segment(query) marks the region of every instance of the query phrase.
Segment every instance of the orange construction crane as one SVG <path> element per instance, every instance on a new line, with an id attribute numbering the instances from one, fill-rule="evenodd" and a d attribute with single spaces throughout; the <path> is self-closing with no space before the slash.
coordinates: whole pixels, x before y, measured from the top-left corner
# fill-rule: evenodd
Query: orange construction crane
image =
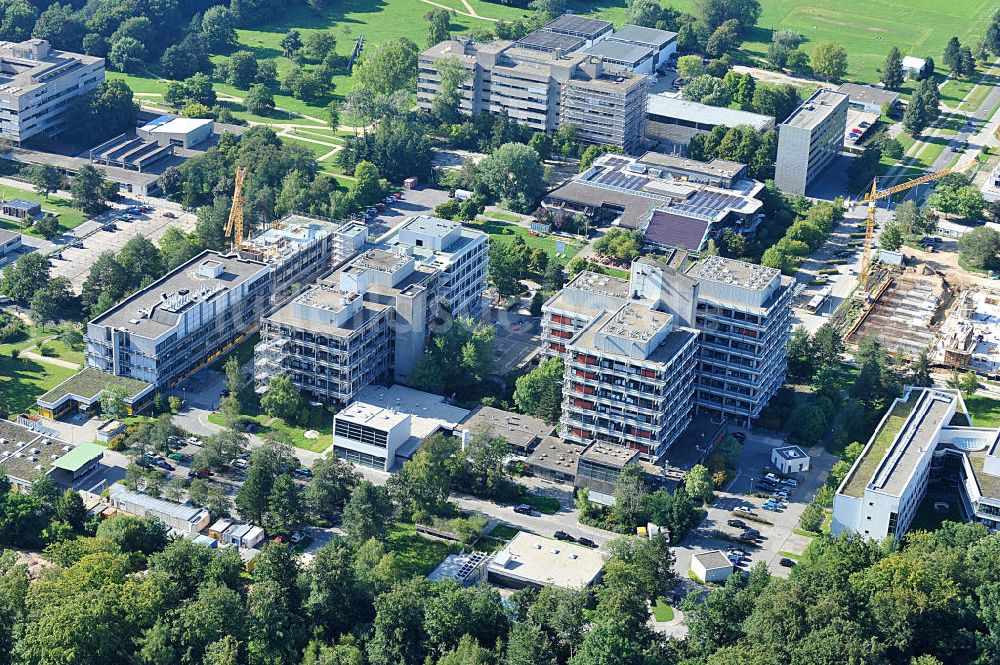
<path id="1" fill-rule="evenodd" d="M 236 171 L 234 192 L 230 211 L 226 227 L 224 232 L 226 237 L 232 236 L 232 247 L 234 251 L 238 251 L 242 248 L 244 228 L 243 227 L 244 216 L 243 203 L 243 186 L 247 171 L 246 165 L 239 165 Z"/>

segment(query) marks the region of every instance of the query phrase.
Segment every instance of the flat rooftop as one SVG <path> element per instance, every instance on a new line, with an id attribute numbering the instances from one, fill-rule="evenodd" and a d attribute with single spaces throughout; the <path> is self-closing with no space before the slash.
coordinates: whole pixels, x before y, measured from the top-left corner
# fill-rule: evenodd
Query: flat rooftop
<path id="1" fill-rule="evenodd" d="M 355 401 L 335 415 L 335 419 L 367 426 L 386 431 L 404 422 L 409 418 L 408 414 L 398 412 L 391 409 L 363 402 Z"/>
<path id="2" fill-rule="evenodd" d="M 604 20 L 589 18 L 572 14 L 562 14 L 545 25 L 541 30 L 548 31 L 558 31 L 570 32 L 585 35 L 592 38 L 613 27 L 612 23 Z"/>
<path id="3" fill-rule="evenodd" d="M 604 57 L 610 60 L 632 64 L 637 64 L 653 56 L 653 51 L 650 47 L 604 39 L 583 50 L 586 54 Z"/>
<path id="4" fill-rule="evenodd" d="M 804 459 L 808 457 L 806 453 L 798 446 L 787 446 L 774 449 L 774 453 L 783 459 L 789 461 L 793 460 Z"/>
<path id="5" fill-rule="evenodd" d="M 706 570 L 710 570 L 724 568 L 732 568 L 733 564 L 721 550 L 714 550 L 697 553 L 693 555 Z"/>
<path id="6" fill-rule="evenodd" d="M 355 258 L 351 261 L 349 267 L 355 267 L 363 269 L 371 269 L 382 272 L 391 273 L 403 267 L 408 262 L 413 258 L 410 256 L 402 255 L 382 249 L 369 249 Z"/>
<path id="7" fill-rule="evenodd" d="M 490 573 L 541 586 L 553 586 L 566 589 L 578 589 L 594 584 L 604 567 L 604 558 L 599 550 L 556 540 L 521 531 L 495 556 L 489 567 Z"/>
<path id="8" fill-rule="evenodd" d="M 90 401 L 98 398 L 101 392 L 113 386 L 125 387 L 127 399 L 135 399 L 152 386 L 148 383 L 134 378 L 105 373 L 93 367 L 87 367 L 59 384 L 38 398 L 38 402 L 54 406 L 63 397 L 70 396 Z"/>
<path id="9" fill-rule="evenodd" d="M 585 43 L 585 39 L 577 36 L 544 30 L 537 30 L 517 40 L 516 45 L 522 48 L 551 52 L 558 50 L 564 53 L 571 53 L 581 48 Z"/>
<path id="10" fill-rule="evenodd" d="M 648 151 L 637 160 L 641 163 L 686 172 L 691 172 L 728 178 L 736 177 L 746 168 L 745 164 L 728 160 L 713 158 L 706 162 L 653 151 Z"/>
<path id="11" fill-rule="evenodd" d="M 627 298 L 630 292 L 630 285 L 628 280 L 584 270 L 577 274 L 565 287 L 602 295 L 620 298 Z"/>
<path id="12" fill-rule="evenodd" d="M 729 284 L 749 289 L 762 291 L 769 287 L 775 278 L 781 275 L 777 269 L 718 256 L 711 256 L 691 266 L 686 274 L 697 279 L 710 281 L 722 284 Z"/>
<path id="13" fill-rule="evenodd" d="M 892 91 L 877 87 L 852 83 L 845 83 L 840 85 L 837 91 L 847 95 L 851 101 L 867 104 L 875 104 L 880 105 L 887 104 L 894 104 L 899 101 L 900 95 L 898 92 Z"/>
<path id="14" fill-rule="evenodd" d="M 90 322 L 91 324 L 128 330 L 132 335 L 154 339 L 174 328 L 184 312 L 198 303 L 215 300 L 268 269 L 264 263 L 231 255 L 223 255 L 214 251 L 206 250 L 158 280 L 148 287 L 137 292 Z M 217 277 L 212 277 L 202 269 L 212 269 L 220 266 L 221 270 Z"/>
<path id="15" fill-rule="evenodd" d="M 436 217 L 425 215 L 418 215 L 413 217 L 399 228 L 405 229 L 435 237 L 442 238 L 463 225 L 456 222 Z"/>
<path id="16" fill-rule="evenodd" d="M 188 504 L 182 504 L 152 497 L 146 494 L 129 490 L 123 485 L 116 483 L 109 486 L 109 494 L 112 499 L 125 502 L 126 506 L 141 506 L 144 510 L 193 523 L 199 522 L 205 510 Z"/>
<path id="17" fill-rule="evenodd" d="M 266 320 L 336 337 L 348 337 L 382 314 L 390 306 L 375 302 L 362 300 L 357 312 L 339 323 L 300 317 L 297 313 L 296 303 L 302 303 L 337 313 L 348 306 L 343 302 L 363 298 L 360 294 L 344 292 L 335 287 L 322 282 L 311 287 L 266 316 Z"/>
<path id="18" fill-rule="evenodd" d="M 654 45 L 660 47 L 664 46 L 677 39 L 677 33 L 658 29 L 628 24 L 613 33 L 608 39 L 627 41 L 636 43 Z"/>
<path id="19" fill-rule="evenodd" d="M 552 433 L 556 427 L 539 418 L 521 414 L 515 413 L 487 406 L 479 406 L 471 412 L 467 419 L 461 424 L 472 432 L 480 427 L 488 427 L 493 435 L 505 438 L 511 445 L 523 449 L 528 448 L 536 439 L 540 439 Z"/>
<path id="20" fill-rule="evenodd" d="M 604 443 L 596 442 L 588 446 L 584 452 L 580 455 L 580 459 L 586 460 L 599 465 L 616 469 L 621 469 L 639 457 L 639 451 Z"/>
<path id="21" fill-rule="evenodd" d="M 73 446 L 61 440 L 46 436 L 11 421 L 0 419 L 0 472 L 25 482 L 31 482 L 38 476 L 49 472 L 54 461 L 73 450 Z"/>
<path id="22" fill-rule="evenodd" d="M 80 443 L 71 450 L 53 462 L 51 466 L 70 472 L 75 472 L 89 463 L 96 459 L 100 459 L 106 449 L 102 446 L 95 443 Z"/>
<path id="23" fill-rule="evenodd" d="M 585 447 L 567 442 L 557 436 L 546 436 L 525 460 L 527 464 L 558 472 L 575 476 L 577 469 L 578 460 L 585 450 Z"/>
<path id="24" fill-rule="evenodd" d="M 673 315 L 627 303 L 617 311 L 607 316 L 597 331 L 606 335 L 629 338 L 644 342 L 651 338 L 673 320 Z"/>
<path id="25" fill-rule="evenodd" d="M 831 115 L 837 105 L 847 101 L 847 95 L 833 90 L 821 88 L 801 104 L 781 125 L 804 129 L 813 129 Z"/>
<path id="26" fill-rule="evenodd" d="M 733 127 L 741 125 L 748 125 L 759 131 L 773 126 L 775 118 L 771 116 L 752 113 L 740 110 L 712 106 L 667 95 L 663 93 L 649 94 L 647 101 L 647 116 L 656 116 L 704 125 Z"/>
<path id="27" fill-rule="evenodd" d="M 375 385 L 368 385 L 357 393 L 355 403 L 361 402 L 374 407 L 393 410 L 401 414 L 411 415 L 411 436 L 421 440 L 443 426 L 453 430 L 468 417 L 471 411 L 445 403 L 444 397 L 396 384 L 390 387 Z"/>
<path id="28" fill-rule="evenodd" d="M 45 39 L 30 39 L 17 43 L 0 41 L 0 93 L 17 96 L 46 83 L 76 71 L 82 67 L 91 66 L 100 62 L 103 58 L 53 49 Z"/>

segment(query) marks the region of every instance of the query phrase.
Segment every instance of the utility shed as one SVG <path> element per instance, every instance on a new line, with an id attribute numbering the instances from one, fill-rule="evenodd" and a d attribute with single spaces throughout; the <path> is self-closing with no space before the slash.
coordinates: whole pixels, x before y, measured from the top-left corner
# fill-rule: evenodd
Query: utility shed
<path id="1" fill-rule="evenodd" d="M 690 565 L 690 572 L 694 573 L 701 581 L 708 583 L 724 583 L 733 572 L 734 566 L 727 556 L 720 550 L 714 550 L 697 553 L 693 556 Z"/>
<path id="2" fill-rule="evenodd" d="M 61 469 L 72 475 L 73 480 L 82 477 L 94 469 L 99 463 L 106 448 L 95 443 L 81 443 L 52 463 L 53 468 Z"/>

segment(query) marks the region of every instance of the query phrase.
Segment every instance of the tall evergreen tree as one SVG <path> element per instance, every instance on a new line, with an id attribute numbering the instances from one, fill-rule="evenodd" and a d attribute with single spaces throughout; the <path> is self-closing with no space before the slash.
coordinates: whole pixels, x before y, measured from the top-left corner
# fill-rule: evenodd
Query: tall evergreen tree
<path id="1" fill-rule="evenodd" d="M 893 46 L 887 55 L 883 67 L 881 80 L 886 89 L 891 90 L 897 90 L 902 86 L 904 79 L 901 54 L 898 48 Z"/>
<path id="2" fill-rule="evenodd" d="M 957 37 L 953 36 L 948 42 L 944 51 L 942 59 L 942 63 L 951 71 L 954 71 L 958 65 L 959 61 L 961 45 Z"/>

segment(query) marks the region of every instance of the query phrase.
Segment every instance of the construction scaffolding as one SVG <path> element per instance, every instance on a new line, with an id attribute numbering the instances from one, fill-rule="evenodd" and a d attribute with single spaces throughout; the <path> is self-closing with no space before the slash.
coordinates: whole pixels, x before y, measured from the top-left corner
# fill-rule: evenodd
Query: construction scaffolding
<path id="1" fill-rule="evenodd" d="M 956 300 L 940 329 L 940 333 L 935 341 L 931 356 L 934 363 L 959 370 L 970 370 L 994 379 L 1000 372 L 1000 293 L 990 290 L 969 290 L 962 293 Z"/>
<path id="2" fill-rule="evenodd" d="M 942 277 L 925 267 L 921 267 L 890 278 L 882 290 L 873 291 L 871 305 L 847 337 L 848 342 L 856 344 L 869 335 L 875 335 L 887 349 L 911 358 L 930 348 L 935 337 L 936 324 L 940 310 L 947 303 L 949 296 L 947 285 Z"/>

